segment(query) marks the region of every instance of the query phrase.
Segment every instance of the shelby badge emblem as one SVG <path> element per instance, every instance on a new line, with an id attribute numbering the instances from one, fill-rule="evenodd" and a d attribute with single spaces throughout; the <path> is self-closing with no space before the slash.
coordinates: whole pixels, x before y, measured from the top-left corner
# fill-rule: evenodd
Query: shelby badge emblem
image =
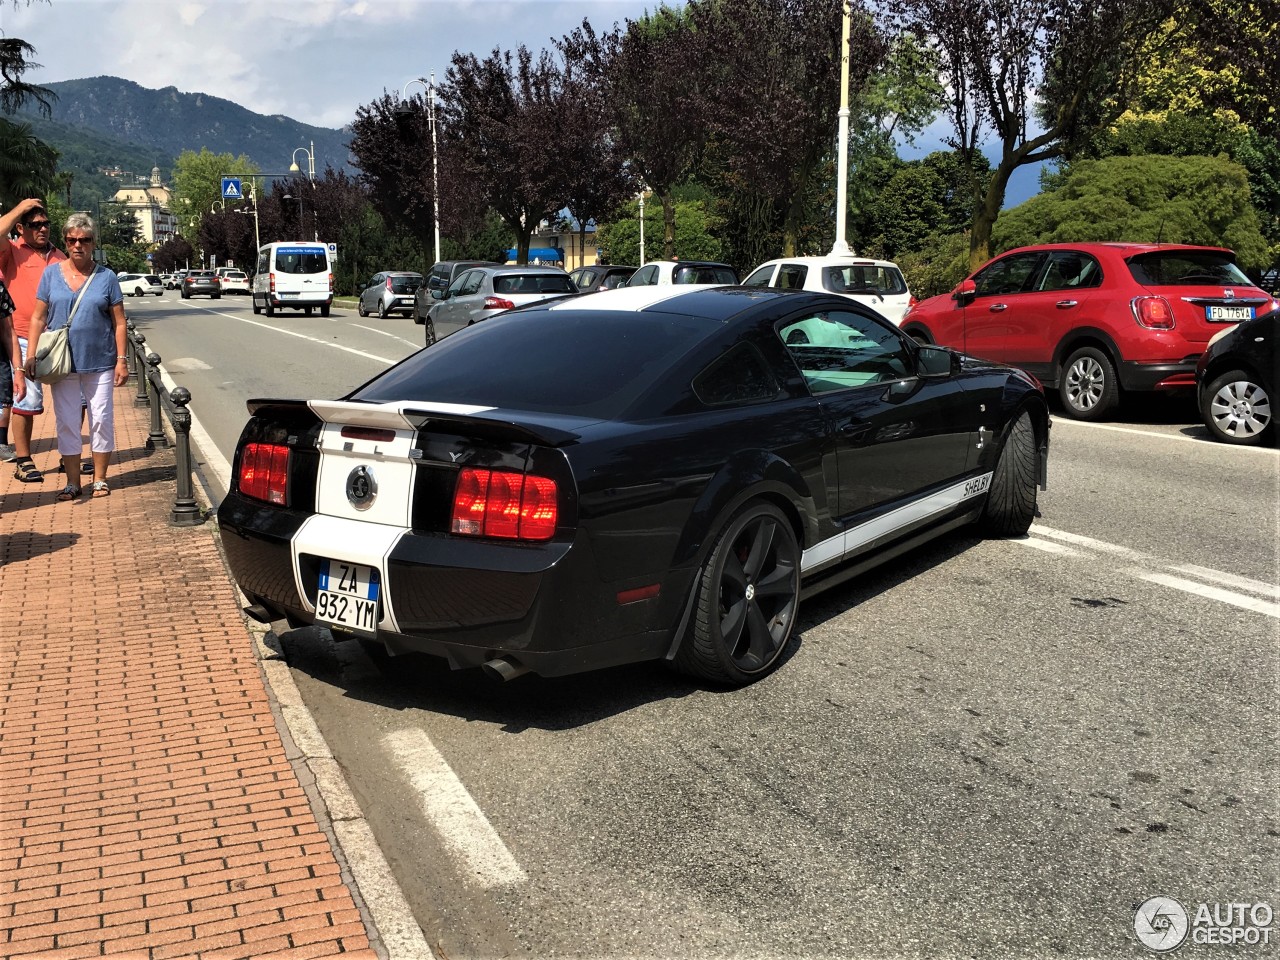
<path id="1" fill-rule="evenodd" d="M 368 467 L 361 465 L 352 470 L 346 481 L 346 494 L 349 501 L 354 507 L 361 510 L 366 509 L 371 505 L 377 495 L 377 484 L 374 474 Z"/>

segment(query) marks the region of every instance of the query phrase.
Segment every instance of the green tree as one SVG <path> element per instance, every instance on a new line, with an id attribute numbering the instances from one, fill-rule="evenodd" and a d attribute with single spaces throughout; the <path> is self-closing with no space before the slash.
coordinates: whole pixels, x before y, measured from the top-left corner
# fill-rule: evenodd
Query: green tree
<path id="1" fill-rule="evenodd" d="M 723 255 L 722 243 L 711 233 L 715 218 L 710 216 L 703 201 L 673 201 L 672 208 L 674 221 L 673 255 L 685 260 L 721 260 Z M 638 201 L 627 201 L 615 212 L 611 222 L 597 228 L 596 240 L 608 263 L 637 265 L 641 263 Z M 667 257 L 664 238 L 665 212 L 662 206 L 651 203 L 645 203 L 645 261 Z"/>
<path id="2" fill-rule="evenodd" d="M 222 204 L 221 177 L 226 176 L 239 176 L 247 181 L 260 169 L 246 156 L 233 157 L 230 153 L 216 154 L 202 147 L 200 151 L 184 150 L 175 163 L 171 193 L 171 211 L 179 221 L 179 233 L 191 239 L 198 237 L 203 216 L 214 208 L 215 203 Z M 256 189 L 262 190 L 263 184 L 259 181 Z"/>
<path id="3" fill-rule="evenodd" d="M 1056 190 L 1041 194 L 1002 215 L 992 239 L 993 253 L 1032 243 L 1096 241 L 1157 241 L 1225 246 L 1234 249 L 1243 268 L 1260 268 L 1268 264 L 1267 244 L 1260 231 L 1258 217 L 1250 201 L 1248 173 L 1243 167 L 1222 157 L 1178 157 L 1149 155 L 1133 157 L 1115 157 L 1074 163 Z"/>
<path id="4" fill-rule="evenodd" d="M 31 197 L 45 197 L 53 191 L 58 155 L 52 147 L 35 137 L 30 126 L 0 118 L 0 208 L 8 210 L 21 200 Z"/>

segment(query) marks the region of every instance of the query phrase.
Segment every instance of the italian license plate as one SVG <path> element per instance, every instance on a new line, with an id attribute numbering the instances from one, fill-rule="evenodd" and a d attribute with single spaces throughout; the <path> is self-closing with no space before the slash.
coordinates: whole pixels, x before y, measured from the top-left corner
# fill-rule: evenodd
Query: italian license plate
<path id="1" fill-rule="evenodd" d="M 317 621 L 358 633 L 373 635 L 377 630 L 380 584 L 377 570 L 369 566 L 334 560 L 326 560 L 321 563 L 316 602 L 316 615 Z"/>
<path id="2" fill-rule="evenodd" d="M 278 294 L 280 299 L 291 299 L 296 298 L 300 295 L 295 292 L 282 292 Z"/>
<path id="3" fill-rule="evenodd" d="M 1254 308 L 1247 306 L 1215 306 L 1211 305 L 1206 307 L 1206 317 L 1208 321 L 1233 322 L 1254 319 Z"/>

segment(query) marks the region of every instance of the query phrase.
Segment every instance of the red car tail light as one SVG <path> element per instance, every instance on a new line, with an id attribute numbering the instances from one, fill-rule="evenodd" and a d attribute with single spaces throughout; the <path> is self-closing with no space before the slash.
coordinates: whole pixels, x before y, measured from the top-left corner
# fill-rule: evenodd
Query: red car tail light
<path id="1" fill-rule="evenodd" d="M 391 277 L 387 277 L 385 284 L 385 288 L 389 291 L 393 291 L 393 282 Z"/>
<path id="2" fill-rule="evenodd" d="M 255 499 L 281 506 L 287 506 L 287 484 L 289 461 L 289 448 L 283 445 L 260 443 L 247 443 L 242 451 L 239 468 L 238 483 L 240 492 Z"/>
<path id="3" fill-rule="evenodd" d="M 332 271 L 328 276 L 329 293 L 332 294 L 334 282 L 333 275 Z M 272 278 L 272 288 L 274 291 L 274 275 Z"/>
<path id="4" fill-rule="evenodd" d="M 469 536 L 484 536 L 526 540 L 548 540 L 554 535 L 557 521 L 557 489 L 555 481 L 550 478 L 507 471 L 493 471 L 481 468 L 465 468 L 460 471 L 456 485 L 451 524 L 451 532 Z"/>
<path id="5" fill-rule="evenodd" d="M 495 296 L 487 296 L 483 303 L 483 309 L 490 310 L 488 309 L 506 310 L 514 308 L 514 302 L 507 299 Z"/>
<path id="6" fill-rule="evenodd" d="M 1156 296 L 1136 297 L 1132 302 L 1132 307 L 1135 318 L 1140 325 L 1149 329 L 1164 330 L 1174 329 L 1175 321 L 1171 305 L 1165 298 Z"/>
<path id="7" fill-rule="evenodd" d="M 269 290 L 272 295 L 276 292 L 276 278 L 274 272 L 268 274 Z M 331 281 L 332 283 L 332 275 L 330 275 Z"/>

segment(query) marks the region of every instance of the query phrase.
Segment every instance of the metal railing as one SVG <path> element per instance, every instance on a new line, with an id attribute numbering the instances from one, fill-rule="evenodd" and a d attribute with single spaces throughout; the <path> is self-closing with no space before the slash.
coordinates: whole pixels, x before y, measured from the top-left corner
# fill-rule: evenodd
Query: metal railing
<path id="1" fill-rule="evenodd" d="M 131 321 L 127 321 L 127 362 L 130 375 L 136 376 L 138 392 L 135 397 L 134 404 L 150 406 L 150 427 L 145 446 L 149 450 L 170 446 L 161 419 L 162 409 L 173 428 L 176 463 L 176 493 L 170 516 L 171 525 L 192 526 L 205 522 L 206 517 L 195 500 L 190 445 L 191 414 L 187 408 L 191 400 L 191 393 L 180 385 L 167 393 L 159 368 L 162 357 L 146 349 L 146 338 Z"/>

